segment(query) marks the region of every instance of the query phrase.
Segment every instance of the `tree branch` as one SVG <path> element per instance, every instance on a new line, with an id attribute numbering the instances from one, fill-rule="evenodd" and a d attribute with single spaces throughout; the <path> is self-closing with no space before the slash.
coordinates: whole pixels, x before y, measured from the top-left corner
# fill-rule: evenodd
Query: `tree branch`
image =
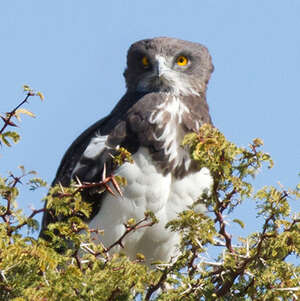
<path id="1" fill-rule="evenodd" d="M 27 102 L 29 97 L 36 95 L 33 92 L 29 91 L 26 96 L 24 100 L 11 111 L 6 114 L 6 117 L 1 117 L 4 122 L 4 124 L 2 128 L 0 130 L 0 134 L 2 134 L 8 125 L 13 126 L 15 126 L 15 124 L 11 122 L 11 118 L 15 115 L 16 111 L 25 103 Z"/>

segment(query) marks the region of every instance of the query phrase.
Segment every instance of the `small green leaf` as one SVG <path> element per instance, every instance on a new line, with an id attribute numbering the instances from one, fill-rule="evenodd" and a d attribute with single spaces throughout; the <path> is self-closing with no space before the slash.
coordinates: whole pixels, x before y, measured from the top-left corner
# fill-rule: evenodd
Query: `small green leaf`
<path id="1" fill-rule="evenodd" d="M 0 140 L 2 140 L 2 141 L 6 146 L 11 147 L 11 145 L 7 139 L 5 138 L 4 134 L 0 134 Z"/>
<path id="2" fill-rule="evenodd" d="M 28 85 L 23 85 L 23 89 L 25 92 L 29 92 L 32 91 L 31 87 Z"/>
<path id="3" fill-rule="evenodd" d="M 24 174 L 26 173 L 25 168 L 23 165 L 19 165 L 21 166 L 17 166 L 21 169 L 23 175 Z"/>
<path id="4" fill-rule="evenodd" d="M 144 261 L 145 260 L 145 256 L 141 253 L 137 253 L 136 255 L 136 259 L 139 261 Z"/>
<path id="5" fill-rule="evenodd" d="M 15 143 L 17 143 L 20 139 L 20 135 L 17 133 L 12 131 L 8 131 L 2 134 L 0 134 L 0 141 L 1 139 L 3 143 L 9 147 L 11 147 L 11 144 L 7 138 L 9 138 Z"/>
<path id="6" fill-rule="evenodd" d="M 253 141 L 253 145 L 256 147 L 262 146 L 264 144 L 263 140 L 259 138 L 255 138 Z"/>
<path id="7" fill-rule="evenodd" d="M 42 92 L 37 92 L 36 95 L 40 97 L 41 101 L 45 100 L 44 99 L 44 96 Z"/>
<path id="8" fill-rule="evenodd" d="M 34 118 L 36 117 L 34 113 L 31 112 L 26 109 L 22 108 L 20 108 L 16 110 L 14 114 L 14 115 L 19 121 L 21 120 L 20 115 L 23 114 L 27 115 Z"/>
<path id="9" fill-rule="evenodd" d="M 47 186 L 47 182 L 39 178 L 32 178 L 32 180 L 31 178 L 27 184 L 30 185 L 30 190 L 35 190 L 41 187 L 45 187 Z M 32 174 L 32 170 L 30 173 Z"/>
<path id="10" fill-rule="evenodd" d="M 244 228 L 245 226 L 244 222 L 239 219 L 233 219 L 233 222 L 239 224 L 241 228 Z"/>

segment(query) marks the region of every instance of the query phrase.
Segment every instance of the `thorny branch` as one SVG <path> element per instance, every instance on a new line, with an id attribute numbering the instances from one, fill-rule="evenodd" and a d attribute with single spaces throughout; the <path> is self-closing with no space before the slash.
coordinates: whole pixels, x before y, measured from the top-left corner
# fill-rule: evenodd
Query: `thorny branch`
<path id="1" fill-rule="evenodd" d="M 108 253 L 111 249 L 118 245 L 122 248 L 124 248 L 124 246 L 123 242 L 126 236 L 130 235 L 128 234 L 142 228 L 149 227 L 153 226 L 156 222 L 155 220 L 150 221 L 152 222 L 144 223 L 149 220 L 149 216 L 145 215 L 145 217 L 133 225 L 124 224 L 125 228 L 124 232 L 119 239 L 118 239 L 108 247 L 104 247 L 104 248 L 103 252 L 95 252 L 89 248 L 87 247 L 83 247 L 84 250 L 93 255 L 97 257 L 98 256 L 104 253 Z M 90 232 L 96 232 L 96 230 L 91 229 Z"/>
<path id="2" fill-rule="evenodd" d="M 230 253 L 234 253 L 234 250 L 232 246 L 232 242 L 231 240 L 232 236 L 226 231 L 225 226 L 226 228 L 225 222 L 223 218 L 223 216 L 221 212 L 219 211 L 215 211 L 216 219 L 219 222 L 220 226 L 219 234 L 220 234 L 224 237 L 226 246 Z"/>
<path id="3" fill-rule="evenodd" d="M 163 271 L 159 279 L 156 284 L 154 284 L 150 285 L 147 291 L 145 298 L 146 301 L 150 300 L 154 292 L 155 292 L 162 287 L 169 274 L 175 267 L 173 264 L 171 267 L 167 266 Z"/>
<path id="4" fill-rule="evenodd" d="M 148 223 L 144 224 L 141 224 L 148 220 L 148 218 L 146 215 L 144 218 L 135 224 L 136 225 L 131 226 L 127 224 L 124 224 L 125 228 L 126 228 L 125 231 L 121 237 L 115 242 L 107 248 L 106 247 L 105 252 L 109 252 L 111 249 L 117 245 L 120 245 L 121 248 L 124 248 L 123 241 L 126 236 L 130 233 L 142 228 L 149 227 L 153 226 L 155 223 L 155 221 L 152 221 Z"/>
<path id="5" fill-rule="evenodd" d="M 2 134 L 8 125 L 9 126 L 16 126 L 11 120 L 12 117 L 15 116 L 16 112 L 24 103 L 28 102 L 29 97 L 34 95 L 36 94 L 31 91 L 29 91 L 26 95 L 25 99 L 10 112 L 6 113 L 6 116 L 4 117 L 0 116 L 1 118 L 4 122 L 4 124 L 0 131 L 0 134 Z"/>
<path id="6" fill-rule="evenodd" d="M 196 246 L 192 246 L 191 250 L 192 254 L 192 256 L 188 263 L 188 272 L 190 277 L 192 278 L 197 269 L 197 264 L 196 266 L 195 261 L 198 257 L 197 250 L 198 249 L 194 247 Z"/>
<path id="7" fill-rule="evenodd" d="M 7 190 L 4 196 L 5 200 L 6 198 L 7 203 L 5 212 L 2 214 L 0 216 L 6 224 L 8 224 L 10 223 L 9 218 L 11 214 L 11 200 L 12 202 L 11 195 L 11 191 Z M 21 183 L 21 179 L 27 175 L 28 174 L 24 174 L 18 177 L 12 174 L 9 176 L 13 179 L 12 183 L 9 184 L 10 188 L 15 188 L 18 183 Z"/>
<path id="8" fill-rule="evenodd" d="M 149 219 L 149 216 L 145 214 L 145 217 L 133 225 L 124 224 L 125 228 L 125 230 L 122 236 L 116 241 L 108 247 L 103 246 L 103 251 L 99 252 L 94 251 L 86 245 L 81 245 L 80 247 L 86 252 L 96 257 L 106 254 L 106 259 L 109 258 L 108 252 L 113 248 L 118 245 L 123 248 L 124 248 L 123 240 L 124 240 L 126 236 L 130 233 L 142 228 L 149 227 L 153 226 L 156 222 L 153 218 L 151 222 L 150 222 L 143 224 L 145 222 Z M 74 257 L 76 262 L 79 269 L 82 270 L 82 263 L 80 259 L 79 250 L 78 248 L 74 253 L 73 256 Z M 100 231 L 93 229 L 89 229 L 89 232 L 94 232 L 98 233 Z M 138 258 L 137 262 L 141 262 L 143 260 L 139 259 Z M 76 229 L 72 229 L 75 230 L 76 232 Z"/>
<path id="9" fill-rule="evenodd" d="M 14 227 L 10 228 L 10 230 L 8 230 L 8 235 L 11 235 L 11 233 L 19 229 L 28 224 L 30 219 L 31 219 L 36 215 L 40 213 L 45 211 L 45 209 L 43 208 L 39 209 L 34 209 L 33 211 L 27 219 L 18 225 Z"/>
<path id="10" fill-rule="evenodd" d="M 75 185 L 76 189 L 71 193 L 65 193 L 64 190 L 63 186 L 59 183 L 62 192 L 54 196 L 58 196 L 59 198 L 70 197 L 74 197 L 77 193 L 81 192 L 86 189 L 95 188 L 104 188 L 110 193 L 114 196 L 116 197 L 115 193 L 108 184 L 108 183 L 112 183 L 113 186 L 122 198 L 123 194 L 118 183 L 117 182 L 114 175 L 109 175 L 111 176 L 106 177 L 105 170 L 105 166 L 104 169 L 102 180 L 98 182 L 81 182 L 78 177 L 76 179 L 78 184 Z"/>
<path id="11" fill-rule="evenodd" d="M 229 291 L 233 284 L 236 278 L 240 275 L 244 273 L 246 268 L 249 263 L 254 261 L 259 258 L 262 251 L 262 247 L 264 240 L 269 237 L 266 234 L 270 221 L 274 220 L 274 214 L 272 213 L 265 221 L 264 223 L 262 232 L 260 236 L 260 240 L 259 240 L 257 245 L 256 252 L 253 256 L 246 258 L 239 267 L 235 270 L 231 272 L 230 279 L 224 282 L 221 282 L 224 284 L 217 290 L 216 294 L 218 297 L 222 297 L 226 295 Z M 284 190 L 283 192 L 279 200 L 279 201 L 287 197 L 288 193 Z M 254 282 L 250 284 L 249 288 Z M 296 222 L 293 221 L 294 225 Z"/>
<path id="12" fill-rule="evenodd" d="M 233 190 L 229 193 L 227 194 L 225 198 L 222 202 L 218 202 L 217 208 L 214 211 L 216 217 L 215 221 L 217 221 L 218 222 L 220 226 L 219 233 L 220 234 L 224 237 L 226 246 L 230 253 L 234 253 L 234 248 L 233 250 L 231 236 L 226 230 L 226 225 L 222 214 L 225 209 L 227 208 L 230 203 L 230 201 L 233 196 L 236 192 L 236 190 L 234 187 Z"/>

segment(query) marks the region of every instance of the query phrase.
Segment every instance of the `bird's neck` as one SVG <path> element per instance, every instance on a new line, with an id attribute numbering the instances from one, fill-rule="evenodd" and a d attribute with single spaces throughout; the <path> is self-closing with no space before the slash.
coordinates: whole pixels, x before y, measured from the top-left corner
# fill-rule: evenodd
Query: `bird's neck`
<path id="1" fill-rule="evenodd" d="M 149 122 L 153 128 L 153 137 L 156 141 L 156 149 L 152 155 L 153 159 L 160 165 L 164 172 L 171 172 L 177 177 L 182 177 L 192 169 L 192 161 L 188 152 L 182 145 L 183 137 L 189 132 L 198 131 L 202 124 L 206 122 L 210 122 L 208 111 L 208 109 L 205 98 L 200 95 L 182 96 L 169 93 L 164 96 L 165 98 L 163 102 L 162 102 L 154 108 L 149 118 Z"/>

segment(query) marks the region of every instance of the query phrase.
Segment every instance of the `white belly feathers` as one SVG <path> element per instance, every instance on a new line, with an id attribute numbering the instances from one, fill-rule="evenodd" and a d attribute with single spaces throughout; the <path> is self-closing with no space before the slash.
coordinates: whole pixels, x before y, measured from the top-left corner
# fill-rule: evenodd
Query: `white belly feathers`
<path id="1" fill-rule="evenodd" d="M 126 178 L 127 182 L 126 186 L 122 187 L 123 197 L 120 196 L 116 197 L 107 192 L 100 211 L 89 224 L 89 227 L 104 230 L 104 235 L 94 237 L 100 241 L 107 247 L 121 237 L 125 230 L 124 225 L 131 217 L 138 221 L 144 217 L 144 211 L 151 210 L 159 220 L 159 223 L 151 227 L 142 228 L 130 233 L 124 240 L 124 252 L 134 260 L 136 253 L 140 253 L 144 254 L 148 263 L 158 260 L 168 261 L 171 256 L 176 256 L 179 239 L 178 234 L 165 229 L 166 223 L 172 219 L 176 218 L 177 214 L 185 209 L 199 198 L 204 193 L 210 191 L 213 181 L 207 168 L 203 168 L 198 172 L 187 176 L 180 180 L 174 178 L 171 174 L 163 175 L 155 165 L 150 156 L 147 148 L 140 148 L 138 152 L 133 155 L 134 164 L 125 163 L 117 170 L 116 174 Z M 115 247 L 112 252 L 120 251 L 119 247 Z"/>

